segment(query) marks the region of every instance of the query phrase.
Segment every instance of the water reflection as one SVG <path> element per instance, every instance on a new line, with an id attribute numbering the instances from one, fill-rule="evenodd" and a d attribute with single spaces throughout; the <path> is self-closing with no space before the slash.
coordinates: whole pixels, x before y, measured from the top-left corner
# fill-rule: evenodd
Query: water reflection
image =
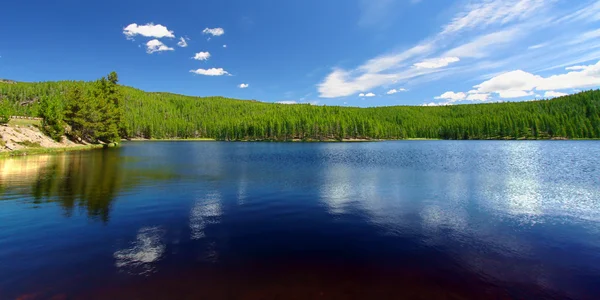
<path id="1" fill-rule="evenodd" d="M 98 277 L 134 282 L 130 290 L 154 296 L 146 287 L 151 286 L 168 296 L 173 289 L 185 296 L 211 291 L 219 285 L 231 299 L 239 287 L 260 298 L 259 288 L 284 298 L 314 282 L 315 292 L 334 287 L 327 296 L 348 295 L 348 289 L 364 291 L 359 299 L 371 299 L 381 283 L 383 294 L 401 297 L 412 285 L 420 285 L 419 293 L 437 289 L 441 295 L 456 286 L 459 296 L 482 287 L 485 281 L 516 298 L 533 298 L 539 290 L 557 291 L 573 297 L 599 289 L 585 281 L 600 273 L 599 240 L 600 193 L 596 166 L 600 151 L 592 146 L 563 164 L 571 144 L 553 149 L 538 143 L 496 142 L 359 143 L 355 144 L 176 143 L 136 144 L 115 155 L 106 152 L 0 161 L 0 178 L 5 189 L 2 195 L 7 208 L 28 205 L 53 209 L 56 203 L 71 215 L 79 208 L 91 216 L 112 222 L 105 224 L 57 217 L 52 209 L 39 209 L 1 215 L 14 231 L 0 231 L 0 241 L 10 241 L 0 248 L 0 259 L 21 256 L 10 265 L 12 273 L 31 274 L 44 265 L 49 273 L 84 262 L 100 272 Z M 55 215 L 39 222 L 29 222 L 42 215 Z M 117 289 L 103 298 L 123 294 Z M 137 157 L 134 162 L 122 153 Z M 145 152 L 146 147 L 162 149 Z M 12 285 L 0 280 L 1 287 Z M 349 274 L 357 277 L 339 280 Z"/>
<path id="2" fill-rule="evenodd" d="M 210 224 L 217 224 L 222 213 L 221 208 L 221 195 L 217 192 L 213 192 L 205 197 L 196 201 L 190 213 L 190 219 L 189 223 L 191 234 L 190 239 L 195 240 L 201 239 L 206 236 L 205 231 L 206 226 Z"/>
<path id="3" fill-rule="evenodd" d="M 89 218 L 109 222 L 111 208 L 116 197 L 125 190 L 153 181 L 169 179 L 175 175 L 168 169 L 154 169 L 135 165 L 133 161 L 122 155 L 118 149 L 102 150 L 15 158 L 0 160 L 0 200 L 16 200 L 30 204 L 34 207 L 51 203 L 56 203 L 62 207 L 66 217 L 72 216 L 78 208 L 85 212 Z"/>
<path id="4" fill-rule="evenodd" d="M 4 199 L 9 199 L 13 196 L 9 193 L 17 191 L 18 196 L 29 194 L 34 205 L 52 202 L 57 203 L 64 209 L 65 214 L 69 216 L 73 214 L 75 208 L 81 208 L 86 211 L 89 217 L 108 221 L 111 204 L 118 193 L 123 187 L 122 157 L 109 152 L 99 152 L 94 155 L 87 155 L 83 153 L 9 159 L 0 161 L 0 168 L 4 177 L 9 179 L 3 182 L 4 188 L 3 193 L 8 193 Z"/>
<path id="5" fill-rule="evenodd" d="M 333 163 L 332 165 L 329 165 L 324 168 L 324 177 L 322 180 L 320 191 L 321 197 L 327 206 L 330 213 L 335 215 L 345 213 L 347 206 L 352 200 L 352 177 L 351 169 L 347 166 Z"/>
<path id="6" fill-rule="evenodd" d="M 136 240 L 131 243 L 130 247 L 114 252 L 115 266 L 120 270 L 135 275 L 147 275 L 155 271 L 155 265 L 162 257 L 165 251 L 166 247 L 163 241 L 164 230 L 159 227 L 144 227 L 139 230 L 136 237 Z"/>

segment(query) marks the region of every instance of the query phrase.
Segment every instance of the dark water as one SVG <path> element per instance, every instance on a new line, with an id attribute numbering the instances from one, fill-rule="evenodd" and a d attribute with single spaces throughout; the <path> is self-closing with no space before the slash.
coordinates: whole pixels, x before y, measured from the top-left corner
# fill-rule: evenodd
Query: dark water
<path id="1" fill-rule="evenodd" d="M 296 143 L 142 142 L 116 149 L 0 160 L 0 299 L 12 299 L 232 299 L 525 299 L 550 298 L 600 299 L 600 141 L 487 142 L 465 141 L 410 141 L 405 142 L 304 144 Z"/>

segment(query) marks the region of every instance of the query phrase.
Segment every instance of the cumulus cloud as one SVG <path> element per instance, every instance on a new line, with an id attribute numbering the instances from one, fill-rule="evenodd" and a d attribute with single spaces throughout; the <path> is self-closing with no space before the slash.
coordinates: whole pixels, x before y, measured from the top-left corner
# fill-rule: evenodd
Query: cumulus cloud
<path id="1" fill-rule="evenodd" d="M 436 103 L 432 102 L 423 105 L 426 106 L 451 105 L 456 102 L 463 101 L 486 101 L 490 99 L 490 94 L 486 93 L 480 93 L 474 90 L 467 93 L 462 92 L 458 92 L 448 91 L 439 96 L 435 97 L 435 99 L 440 100 L 446 100 L 443 102 Z"/>
<path id="2" fill-rule="evenodd" d="M 154 40 L 151 40 L 146 43 L 147 53 L 150 54 L 157 52 L 168 51 L 172 51 L 175 49 L 174 48 L 166 46 L 165 44 L 160 41 L 156 39 L 152 39 Z"/>
<path id="3" fill-rule="evenodd" d="M 456 93 L 452 91 L 448 91 L 439 96 L 435 97 L 435 99 L 440 99 L 453 101 L 458 101 L 466 99 L 467 95 L 463 92 L 460 92 Z"/>
<path id="4" fill-rule="evenodd" d="M 546 91 L 544 95 L 544 97 L 548 98 L 552 98 L 564 96 L 568 95 L 569 94 L 560 92 L 552 91 Z"/>
<path id="5" fill-rule="evenodd" d="M 193 59 L 203 61 L 204 61 L 208 60 L 211 56 L 212 55 L 208 52 L 197 52 L 194 57 L 191 58 Z"/>
<path id="6" fill-rule="evenodd" d="M 180 47 L 187 47 L 188 45 L 186 39 L 184 37 L 180 37 L 180 41 L 176 44 Z"/>
<path id="7" fill-rule="evenodd" d="M 242 89 L 248 88 L 249 86 L 249 84 L 243 83 L 238 86 L 238 87 Z"/>
<path id="8" fill-rule="evenodd" d="M 568 95 L 565 93 L 556 90 L 574 90 L 600 86 L 600 60 L 596 64 L 584 66 L 577 66 L 566 68 L 573 71 L 567 73 L 554 75 L 546 77 L 532 74 L 521 70 L 517 70 L 503 73 L 493 77 L 490 79 L 474 86 L 474 89 L 466 93 L 450 91 L 434 98 L 440 100 L 446 100 L 446 102 L 436 103 L 429 103 L 437 105 L 448 105 L 454 102 L 466 100 L 477 101 L 488 101 L 493 93 L 500 98 L 506 99 L 527 97 L 531 96 L 540 97 L 536 92 L 545 90 L 544 97 L 549 98 L 558 97 Z"/>
<path id="9" fill-rule="evenodd" d="M 596 64 L 585 66 L 577 66 L 576 71 L 544 77 L 536 75 L 520 70 L 513 71 L 501 74 L 474 87 L 480 92 L 489 93 L 497 93 L 503 98 L 514 98 L 532 95 L 534 90 L 547 91 L 582 88 L 594 87 L 600 85 L 600 60 Z"/>
<path id="10" fill-rule="evenodd" d="M 359 97 L 373 97 L 377 96 L 373 93 L 369 92 L 370 93 L 365 93 L 367 94 L 363 93 L 359 94 Z"/>
<path id="11" fill-rule="evenodd" d="M 132 38 L 137 35 L 146 36 L 144 37 L 165 38 L 163 37 L 173 38 L 175 37 L 173 31 L 168 30 L 168 28 L 162 25 L 158 24 L 149 23 L 145 25 L 140 25 L 133 23 L 123 28 L 123 34 L 127 36 L 125 37 Z"/>
<path id="12" fill-rule="evenodd" d="M 398 88 L 400 89 L 392 89 L 390 90 L 385 94 L 390 95 L 395 94 L 400 92 L 404 92 L 407 91 L 407 90 L 403 88 Z"/>
<path id="13" fill-rule="evenodd" d="M 218 76 L 229 75 L 231 74 L 221 68 L 212 68 L 208 69 L 203 69 L 191 70 L 190 72 L 200 75 L 211 76 Z"/>
<path id="14" fill-rule="evenodd" d="M 466 100 L 473 101 L 486 101 L 490 99 L 490 94 L 480 93 L 475 93 L 473 94 L 469 94 L 466 99 Z"/>
<path id="15" fill-rule="evenodd" d="M 204 34 L 208 34 L 214 36 L 220 36 L 224 34 L 225 32 L 223 28 L 206 28 L 201 32 Z"/>
<path id="16" fill-rule="evenodd" d="M 451 63 L 457 62 L 461 60 L 457 57 L 444 57 L 440 58 L 437 58 L 425 60 L 421 62 L 417 63 L 414 64 L 415 67 L 420 68 L 425 68 L 432 69 L 439 68 L 447 66 Z"/>

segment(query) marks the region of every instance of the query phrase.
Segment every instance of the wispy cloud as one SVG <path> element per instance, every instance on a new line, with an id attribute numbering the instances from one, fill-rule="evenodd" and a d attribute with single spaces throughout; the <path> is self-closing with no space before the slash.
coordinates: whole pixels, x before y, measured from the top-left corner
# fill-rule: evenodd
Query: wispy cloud
<path id="1" fill-rule="evenodd" d="M 465 44 L 461 45 L 446 52 L 444 55 L 452 57 L 473 58 L 481 58 L 489 55 L 492 50 L 492 45 L 495 51 L 499 44 L 506 44 L 514 40 L 520 32 L 517 28 L 512 28 L 510 29 L 491 33 L 480 36 L 473 40 Z"/>
<path id="2" fill-rule="evenodd" d="M 458 11 L 453 18 L 436 33 L 411 46 L 406 47 L 401 51 L 390 52 L 368 60 L 353 68 L 334 68 L 317 86 L 320 97 L 327 98 L 345 97 L 384 88 L 388 91 L 391 85 L 400 84 L 409 86 L 460 75 L 466 81 L 488 74 L 502 74 L 519 67 L 522 70 L 546 67 L 553 63 L 555 67 L 574 66 L 600 57 L 600 46 L 592 43 L 600 37 L 600 30 L 592 28 L 582 32 L 580 28 L 575 26 L 557 28 L 557 24 L 548 20 L 560 20 L 560 16 L 566 16 L 562 23 L 589 22 L 597 17 L 586 11 L 600 11 L 600 6 L 596 0 L 581 0 L 587 2 L 570 10 L 555 4 L 569 0 L 472 0 Z M 464 100 L 484 101 L 493 95 L 501 94 L 491 91 L 472 94 L 465 93 Z M 518 97 L 532 92 L 526 89 L 517 91 L 502 91 L 502 96 Z M 558 36 L 547 33 L 548 31 L 565 33 Z M 577 47 L 569 46 L 577 41 Z M 382 1 L 379 5 L 385 5 L 387 1 Z M 516 73 L 511 75 L 524 75 Z"/>
<path id="3" fill-rule="evenodd" d="M 415 63 L 414 66 L 418 68 L 425 68 L 430 69 L 441 68 L 447 66 L 452 63 L 460 61 L 461 60 L 457 57 L 444 57 L 440 58 L 428 59 L 418 63 Z"/>
<path id="4" fill-rule="evenodd" d="M 188 46 L 187 41 L 188 40 L 190 40 L 183 37 L 180 37 L 180 41 L 176 44 L 180 47 L 186 47 Z"/>
<path id="5" fill-rule="evenodd" d="M 511 22 L 525 20 L 538 12 L 554 0 L 485 0 L 473 2 L 466 6 L 464 10 L 457 14 L 451 22 L 445 26 L 441 34 L 446 35 L 466 30 L 476 29 L 480 30 L 498 24 L 503 25 Z"/>

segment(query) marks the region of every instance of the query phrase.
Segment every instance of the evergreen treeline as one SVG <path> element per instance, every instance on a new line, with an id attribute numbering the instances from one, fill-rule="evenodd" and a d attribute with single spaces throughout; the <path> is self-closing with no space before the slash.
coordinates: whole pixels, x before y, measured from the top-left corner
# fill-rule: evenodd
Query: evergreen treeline
<path id="1" fill-rule="evenodd" d="M 589 91 L 550 100 L 445 106 L 439 107 L 404 106 L 366 108 L 301 105 L 289 105 L 237 100 L 218 97 L 194 97 L 165 93 L 152 93 L 117 85 L 116 74 L 112 73 L 107 78 L 94 82 L 79 82 L 69 81 L 32 83 L 0 84 L 0 112 L 7 114 L 46 117 L 46 126 L 53 126 L 52 115 L 70 125 L 74 135 L 90 140 L 113 141 L 116 137 L 173 138 L 213 138 L 221 140 L 295 140 L 439 138 L 444 139 L 510 139 L 522 138 L 537 139 L 560 138 L 600 138 L 600 90 Z M 76 111 L 83 118 L 85 123 L 72 114 Z"/>

